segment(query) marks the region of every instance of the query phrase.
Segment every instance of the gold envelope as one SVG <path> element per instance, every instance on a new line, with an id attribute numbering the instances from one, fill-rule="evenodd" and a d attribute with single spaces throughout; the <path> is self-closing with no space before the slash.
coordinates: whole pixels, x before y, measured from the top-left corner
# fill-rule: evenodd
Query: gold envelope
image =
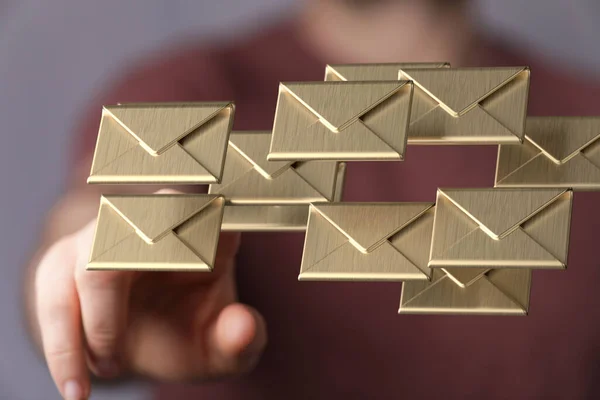
<path id="1" fill-rule="evenodd" d="M 224 195 L 227 201 L 225 208 L 222 227 L 222 231 L 305 231 L 308 215 L 308 204 L 313 201 L 341 201 L 345 172 L 345 164 L 332 161 L 310 161 L 306 162 L 274 161 L 267 160 L 271 137 L 271 132 L 261 131 L 231 132 L 222 180 L 220 184 L 209 185 L 209 193 Z"/>
<path id="2" fill-rule="evenodd" d="M 500 68 L 448 68 L 406 69 L 399 72 L 398 79 L 413 80 L 415 86 L 408 138 L 409 144 L 484 144 L 521 143 L 523 139 L 529 89 L 530 73 L 528 67 L 502 67 Z"/>
<path id="3" fill-rule="evenodd" d="M 338 80 L 351 81 L 389 79 L 395 72 L 394 79 L 412 80 L 415 85 L 411 109 L 410 123 L 407 144 L 482 144 L 521 143 L 526 115 L 529 86 L 529 69 L 525 67 L 497 68 L 450 68 L 449 63 L 401 63 L 397 64 L 354 64 L 327 66 L 326 73 L 326 80 Z"/>
<path id="4" fill-rule="evenodd" d="M 233 204 L 229 203 L 225 207 L 221 229 L 223 231 L 250 232 L 274 232 L 297 231 L 306 231 L 309 209 L 309 204 L 241 204 L 237 203 Z M 338 163 L 338 173 L 333 201 L 341 201 L 342 197 L 345 173 L 345 163 Z"/>
<path id="5" fill-rule="evenodd" d="M 234 111 L 234 103 L 149 103 L 145 104 L 128 104 L 103 107 L 100 127 L 90 175 L 87 183 L 149 183 L 194 184 L 219 182 L 221 178 L 227 143 L 233 121 Z"/>
<path id="6" fill-rule="evenodd" d="M 501 145 L 499 149 L 495 187 L 556 187 L 571 188 L 577 190 L 600 190 L 600 117 L 528 117 L 526 123 L 525 140 L 523 145 Z"/>
<path id="7" fill-rule="evenodd" d="M 427 280 L 431 272 L 427 265 L 433 219 L 433 203 L 320 203 L 311 204 L 299 280 L 333 280 L 380 281 Z"/>
<path id="8" fill-rule="evenodd" d="M 165 194 L 153 195 L 111 195 L 102 197 L 90 259 L 87 268 L 91 270 L 148 270 L 177 271 L 181 270 L 210 271 L 214 266 L 223 212 L 224 200 L 221 196 L 211 195 Z"/>
<path id="9" fill-rule="evenodd" d="M 268 156 L 268 161 L 349 160 L 403 160 L 406 143 L 406 134 L 410 112 L 413 83 L 396 81 L 372 82 L 316 82 L 280 83 L 270 150 Z"/>
<path id="10" fill-rule="evenodd" d="M 450 64 L 446 62 L 424 62 L 420 63 L 384 63 L 354 64 L 326 65 L 325 81 L 392 81 L 398 79 L 399 70 L 434 68 L 449 68 Z"/>
<path id="11" fill-rule="evenodd" d="M 221 229 L 223 231 L 250 232 L 274 232 L 297 231 L 306 231 L 309 209 L 309 204 L 235 204 L 226 204 L 225 207 Z M 338 163 L 338 176 L 336 180 L 336 186 L 334 194 L 333 201 L 341 201 L 342 197 L 345 173 L 345 163 Z"/>
<path id="12" fill-rule="evenodd" d="M 429 267 L 456 270 L 466 268 L 471 276 L 458 279 L 465 284 L 476 278 L 490 268 L 534 268 L 565 269 L 567 261 L 572 201 L 572 191 L 561 189 L 438 189 Z"/>
<path id="13" fill-rule="evenodd" d="M 496 315 L 527 315 L 529 305 L 532 271 L 528 269 L 494 269 L 482 275 L 466 287 L 459 287 L 450 277 L 437 268 L 432 274 L 432 282 L 415 281 L 403 283 L 399 310 L 399 314 L 473 314 Z"/>
<path id="14" fill-rule="evenodd" d="M 263 131 L 249 131 L 247 132 L 235 132 L 230 135 L 228 148 L 222 180 L 220 184 L 211 184 L 208 193 L 221 194 L 232 204 L 250 203 L 263 204 L 267 203 L 278 204 L 286 203 L 297 204 L 307 204 L 311 202 L 333 201 L 340 169 L 339 163 L 332 161 L 312 161 L 308 162 L 272 161 L 267 160 L 272 133 Z"/>

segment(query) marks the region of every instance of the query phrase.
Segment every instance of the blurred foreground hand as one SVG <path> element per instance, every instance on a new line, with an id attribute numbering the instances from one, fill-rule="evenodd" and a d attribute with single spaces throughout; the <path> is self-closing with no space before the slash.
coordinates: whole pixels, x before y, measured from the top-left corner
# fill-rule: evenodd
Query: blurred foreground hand
<path id="1" fill-rule="evenodd" d="M 263 319 L 257 311 L 236 301 L 236 291 L 234 275 L 235 257 L 240 241 L 240 234 L 221 234 L 215 266 L 213 272 L 143 272 L 121 271 L 87 271 L 86 266 L 92 243 L 95 220 L 79 231 L 65 237 L 50 247 L 42 257 L 35 276 L 35 312 L 44 353 L 54 381 L 65 399 L 78 400 L 87 398 L 90 393 L 89 370 L 101 378 L 114 378 L 129 375 L 139 375 L 163 381 L 205 380 L 231 376 L 246 372 L 256 364 L 267 342 L 266 327 Z"/>

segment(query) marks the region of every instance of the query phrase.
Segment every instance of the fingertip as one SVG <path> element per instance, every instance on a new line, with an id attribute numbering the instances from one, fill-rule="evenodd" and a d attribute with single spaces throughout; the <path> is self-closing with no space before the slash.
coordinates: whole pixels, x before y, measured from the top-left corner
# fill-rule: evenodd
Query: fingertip
<path id="1" fill-rule="evenodd" d="M 90 390 L 89 376 L 85 358 L 84 343 L 81 330 L 81 315 L 77 293 L 73 278 L 74 259 L 72 238 L 65 238 L 50 249 L 38 266 L 36 280 L 36 310 L 40 333 L 41 344 L 48 366 L 51 375 L 63 397 L 68 398 L 67 394 L 72 397 L 76 394 L 83 393 L 85 399 Z"/>
<path id="2" fill-rule="evenodd" d="M 89 384 L 83 383 L 73 379 L 66 382 L 63 386 L 62 394 L 65 400 L 81 400 L 89 398 Z"/>
<path id="3" fill-rule="evenodd" d="M 222 310 L 217 321 L 215 334 L 221 351 L 230 356 L 236 356 L 245 350 L 248 345 L 254 340 L 256 333 L 256 324 L 253 316 L 245 306 L 239 304 L 235 304 L 229 306 Z"/>
<path id="4" fill-rule="evenodd" d="M 247 306 L 240 304 L 233 304 L 223 309 L 218 318 L 215 333 L 220 351 L 230 357 L 239 357 L 248 354 L 250 355 L 259 354 L 262 350 L 266 341 L 266 331 L 264 321 L 261 315 L 255 310 Z"/>

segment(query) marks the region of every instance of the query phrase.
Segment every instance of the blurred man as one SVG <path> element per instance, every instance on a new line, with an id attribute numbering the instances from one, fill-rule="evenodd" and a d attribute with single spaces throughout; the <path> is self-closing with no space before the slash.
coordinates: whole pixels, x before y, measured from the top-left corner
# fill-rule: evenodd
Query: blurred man
<path id="1" fill-rule="evenodd" d="M 107 379 L 138 375 L 161 381 L 194 381 L 189 386 L 164 385 L 156 395 L 165 399 L 444 398 L 448 399 L 565 398 L 595 398 L 599 396 L 600 296 L 595 295 L 600 276 L 600 265 L 594 251 L 600 226 L 599 197 L 594 194 L 577 194 L 573 215 L 569 272 L 535 272 L 530 316 L 526 318 L 415 316 L 396 316 L 400 285 L 385 283 L 297 283 L 304 235 L 287 233 L 222 235 L 216 271 L 208 275 L 85 271 L 100 193 L 118 190 L 86 186 L 102 103 L 235 100 L 237 106 L 235 129 L 271 129 L 279 81 L 322 80 L 326 63 L 448 61 L 454 66 L 530 65 L 532 70 L 529 113 L 533 115 L 600 115 L 600 90 L 584 80 L 551 69 L 554 63 L 516 54 L 477 35 L 468 21 L 465 2 L 438 0 L 311 0 L 297 19 L 266 30 L 233 46 L 221 48 L 181 48 L 132 69 L 104 95 L 94 100 L 76 138 L 71 189 L 49 215 L 41 246 L 31 268 L 29 313 L 35 335 L 41 342 L 51 372 L 63 396 L 70 399 L 84 398 L 90 391 L 89 372 Z M 437 187 L 492 187 L 497 150 L 493 147 L 413 147 L 405 163 L 352 163 L 348 168 L 345 201 L 433 201 Z"/>

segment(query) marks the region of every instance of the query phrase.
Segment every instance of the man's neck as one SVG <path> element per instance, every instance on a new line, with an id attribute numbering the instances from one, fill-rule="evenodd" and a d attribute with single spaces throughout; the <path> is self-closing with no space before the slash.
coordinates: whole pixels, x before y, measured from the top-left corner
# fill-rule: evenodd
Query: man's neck
<path id="1" fill-rule="evenodd" d="M 355 10 L 340 6 L 330 1 L 313 1 L 300 18 L 301 37 L 318 56 L 330 63 L 438 62 L 447 61 L 456 66 L 466 65 L 473 62 L 473 48 L 475 40 L 467 13 L 462 10 L 454 8 L 431 11 L 431 4 L 424 0 L 405 0 L 400 2 L 377 5 L 368 8 Z"/>

